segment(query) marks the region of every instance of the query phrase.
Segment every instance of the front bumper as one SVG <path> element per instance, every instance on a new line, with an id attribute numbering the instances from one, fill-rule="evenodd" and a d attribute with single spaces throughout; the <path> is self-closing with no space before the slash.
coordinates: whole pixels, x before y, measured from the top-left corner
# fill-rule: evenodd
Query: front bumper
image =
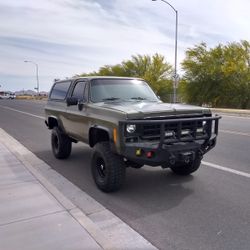
<path id="1" fill-rule="evenodd" d="M 136 120 L 122 121 L 119 125 L 120 129 L 121 147 L 121 154 L 129 160 L 141 164 L 145 164 L 153 166 L 164 165 L 172 165 L 178 162 L 186 162 L 193 160 L 197 157 L 202 158 L 203 155 L 213 148 L 216 144 L 216 140 L 218 133 L 218 125 L 220 116 L 216 116 L 212 117 L 186 118 L 179 119 L 159 120 Z M 127 124 L 130 124 L 152 126 L 156 123 L 159 128 L 160 133 L 159 136 L 159 140 L 153 141 L 146 141 L 139 138 L 136 142 L 128 142 L 127 139 L 125 130 Z M 166 129 L 170 127 L 174 127 L 174 137 L 170 138 L 166 138 Z M 206 122 L 203 135 L 196 133 L 197 129 L 202 122 Z M 190 124 L 189 132 L 188 136 L 182 136 L 182 132 L 186 125 L 186 124 Z"/>

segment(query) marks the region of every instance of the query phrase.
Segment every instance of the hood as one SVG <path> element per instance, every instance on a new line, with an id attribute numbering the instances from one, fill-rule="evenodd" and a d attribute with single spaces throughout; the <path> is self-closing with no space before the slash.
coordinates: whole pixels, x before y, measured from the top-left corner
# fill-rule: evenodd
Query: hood
<path id="1" fill-rule="evenodd" d="M 195 115 L 201 115 L 210 113 L 209 109 L 191 105 L 181 104 L 164 103 L 160 102 L 153 102 L 139 101 L 137 102 L 113 102 L 99 103 L 98 105 L 102 106 L 102 107 L 126 113 L 128 119 L 136 119 L 159 118 L 163 118 L 168 116 Z"/>

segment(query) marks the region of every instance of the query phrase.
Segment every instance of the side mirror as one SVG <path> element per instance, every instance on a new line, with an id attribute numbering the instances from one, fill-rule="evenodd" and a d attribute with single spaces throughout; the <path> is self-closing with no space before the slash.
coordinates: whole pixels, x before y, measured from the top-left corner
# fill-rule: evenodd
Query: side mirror
<path id="1" fill-rule="evenodd" d="M 83 100 L 79 100 L 78 103 L 78 108 L 81 112 L 86 102 L 85 99 L 81 99 Z"/>
<path id="2" fill-rule="evenodd" d="M 67 106 L 71 106 L 79 104 L 78 103 L 78 98 L 74 97 L 68 97 L 66 100 Z"/>

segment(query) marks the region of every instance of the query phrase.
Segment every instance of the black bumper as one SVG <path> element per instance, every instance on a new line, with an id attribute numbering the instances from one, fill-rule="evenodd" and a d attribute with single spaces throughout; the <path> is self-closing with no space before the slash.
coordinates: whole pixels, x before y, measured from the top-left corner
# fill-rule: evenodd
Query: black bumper
<path id="1" fill-rule="evenodd" d="M 216 138 L 218 134 L 218 125 L 220 116 L 215 116 L 213 117 L 185 118 L 181 119 L 157 120 L 129 120 L 120 122 L 121 154 L 129 160 L 141 164 L 145 164 L 153 166 L 174 164 L 178 162 L 187 162 L 192 160 L 197 157 L 203 158 L 201 157 L 216 145 Z M 126 131 L 126 124 L 134 124 L 142 128 L 146 126 L 151 127 L 157 127 L 159 134 L 158 133 L 159 140 L 148 141 L 143 138 L 140 133 L 133 138 L 137 138 L 135 142 L 129 142 L 129 137 Z M 171 138 L 167 138 L 166 135 L 167 131 L 172 128 L 174 134 Z M 197 133 L 197 130 L 205 122 L 204 132 L 201 134 Z M 189 134 L 185 136 L 182 135 L 183 131 L 189 132 Z M 143 130 L 139 132 L 143 134 Z"/>

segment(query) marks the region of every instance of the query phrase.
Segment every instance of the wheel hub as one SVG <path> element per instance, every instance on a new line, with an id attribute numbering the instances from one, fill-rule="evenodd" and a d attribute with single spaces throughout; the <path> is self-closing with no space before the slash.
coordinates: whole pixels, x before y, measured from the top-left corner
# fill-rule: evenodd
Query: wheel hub
<path id="1" fill-rule="evenodd" d="M 96 165 L 98 173 L 101 178 L 104 178 L 106 175 L 106 170 L 104 160 L 102 158 L 98 158 L 97 161 L 97 165 Z"/>

